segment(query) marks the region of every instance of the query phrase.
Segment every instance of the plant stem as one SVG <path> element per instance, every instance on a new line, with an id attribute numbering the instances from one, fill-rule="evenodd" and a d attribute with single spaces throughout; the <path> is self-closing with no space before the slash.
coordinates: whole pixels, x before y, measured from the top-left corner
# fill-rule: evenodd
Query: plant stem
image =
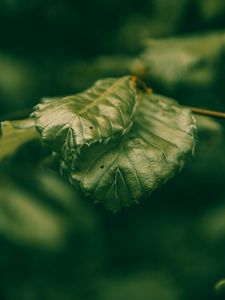
<path id="1" fill-rule="evenodd" d="M 196 108 L 190 107 L 191 112 L 199 115 L 203 115 L 213 117 L 225 119 L 225 113 L 221 112 L 208 110 L 199 108 Z"/>

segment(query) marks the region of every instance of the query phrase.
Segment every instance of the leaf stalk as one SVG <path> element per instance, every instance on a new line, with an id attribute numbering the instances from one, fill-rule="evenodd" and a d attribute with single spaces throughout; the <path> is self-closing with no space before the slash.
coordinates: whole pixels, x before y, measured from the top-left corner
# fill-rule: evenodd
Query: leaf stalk
<path id="1" fill-rule="evenodd" d="M 199 108 L 190 107 L 191 112 L 195 114 L 207 116 L 212 117 L 218 118 L 225 119 L 225 113 L 223 112 L 214 111 L 205 109 Z"/>

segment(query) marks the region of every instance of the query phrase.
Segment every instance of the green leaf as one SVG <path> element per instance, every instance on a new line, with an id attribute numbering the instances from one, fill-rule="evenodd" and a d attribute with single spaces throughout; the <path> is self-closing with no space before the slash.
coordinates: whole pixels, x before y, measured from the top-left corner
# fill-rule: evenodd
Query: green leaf
<path id="1" fill-rule="evenodd" d="M 32 196 L 28 193 L 21 191 L 14 186 L 7 187 L 2 189 L 0 193 L 0 231 L 1 235 L 4 235 L 11 239 L 21 243 L 25 243 L 38 246 L 56 247 L 58 244 L 62 243 L 66 230 L 66 226 L 63 222 L 63 219 L 52 211 L 40 203 L 38 201 L 37 197 Z"/>
<path id="2" fill-rule="evenodd" d="M 63 155 L 63 157 L 67 159 L 76 157 L 82 146 L 104 141 L 110 138 L 117 137 L 127 132 L 132 124 L 132 121 L 136 106 L 136 93 L 134 80 L 130 75 L 119 79 L 112 79 L 98 80 L 94 86 L 82 93 L 62 98 L 55 101 L 49 101 L 42 103 L 37 106 L 33 115 L 36 119 L 36 128 L 41 134 L 43 140 L 50 145 L 51 149 L 56 152 Z"/>
<path id="3" fill-rule="evenodd" d="M 12 121 L 5 121 L 1 123 L 0 140 L 0 161 L 6 157 L 7 157 L 14 154 L 20 146 L 31 140 L 35 139 L 38 137 L 37 132 L 34 125 L 34 120 L 30 119 L 24 119 L 26 120 Z"/>
<path id="4" fill-rule="evenodd" d="M 76 191 L 59 176 L 47 170 L 34 169 L 26 165 L 26 169 L 23 172 L 20 165 L 15 165 L 9 169 L 0 168 L 0 238 L 3 236 L 14 243 L 41 249 L 58 250 L 62 249 L 68 244 L 71 234 L 76 235 L 85 234 L 94 230 L 95 218 L 88 206 L 83 199 L 82 195 Z"/>
<path id="5" fill-rule="evenodd" d="M 140 60 L 149 76 L 149 80 L 153 76 L 155 80 L 158 80 L 168 87 L 172 89 L 181 82 L 190 82 L 193 78 L 193 84 L 198 84 L 199 80 L 203 84 L 213 80 L 212 76 L 215 75 L 215 68 L 218 67 L 218 59 L 221 59 L 221 56 L 224 44 L 224 32 L 219 32 L 211 34 L 197 35 L 183 37 L 152 40 L 147 41 L 148 47 L 144 53 L 140 56 Z"/>
<path id="6" fill-rule="evenodd" d="M 215 286 L 215 290 L 218 295 L 225 295 L 225 279 L 222 279 L 218 281 Z"/>
<path id="7" fill-rule="evenodd" d="M 129 206 L 134 203 L 138 202 L 140 198 L 149 193 L 165 182 L 183 167 L 188 154 L 193 152 L 195 144 L 195 123 L 189 110 L 180 106 L 174 101 L 162 96 L 151 94 L 145 94 L 142 99 L 142 103 L 136 116 L 135 121 L 129 133 L 118 140 L 102 144 L 98 143 L 86 148 L 81 151 L 79 158 L 70 165 L 66 162 L 71 182 L 80 186 L 85 193 L 93 198 L 95 202 L 101 202 L 109 209 L 115 212 L 125 206 Z"/>

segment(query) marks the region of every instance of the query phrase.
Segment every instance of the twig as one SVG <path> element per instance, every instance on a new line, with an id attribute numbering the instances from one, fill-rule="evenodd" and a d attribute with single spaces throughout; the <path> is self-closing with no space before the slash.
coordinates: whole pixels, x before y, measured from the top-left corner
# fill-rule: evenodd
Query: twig
<path id="1" fill-rule="evenodd" d="M 221 112 L 208 110 L 199 108 L 196 108 L 190 107 L 190 110 L 193 111 L 191 112 L 199 115 L 203 115 L 213 117 L 225 119 L 225 113 Z"/>

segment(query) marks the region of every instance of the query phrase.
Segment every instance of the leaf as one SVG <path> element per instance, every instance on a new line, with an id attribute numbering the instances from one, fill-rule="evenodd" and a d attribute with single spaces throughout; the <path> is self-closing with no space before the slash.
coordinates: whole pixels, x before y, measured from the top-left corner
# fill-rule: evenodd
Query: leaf
<path id="1" fill-rule="evenodd" d="M 95 225 L 95 218 L 80 194 L 69 185 L 63 181 L 61 177 L 47 170 L 42 170 L 30 168 L 27 164 L 24 174 L 20 165 L 16 165 L 7 170 L 0 168 L 0 235 L 15 243 L 42 249 L 57 250 L 63 249 L 68 243 L 71 237 L 71 233 L 76 236 L 84 235 L 94 231 Z"/>
<path id="2" fill-rule="evenodd" d="M 152 87 L 159 90 L 163 93 L 174 96 L 179 95 L 178 97 L 190 105 L 191 100 L 194 105 L 207 106 L 207 102 L 215 101 L 215 94 L 224 98 L 224 91 L 222 82 L 224 75 L 224 30 L 212 33 L 199 35 L 192 35 L 158 39 L 151 39 L 146 42 L 147 46 L 144 52 L 139 55 L 133 62 L 131 66 L 131 73 L 139 76 L 147 82 L 150 82 Z"/>
<path id="3" fill-rule="evenodd" d="M 32 196 L 28 193 L 21 191 L 13 185 L 2 189 L 0 193 L 0 233 L 5 236 L 20 243 L 24 243 L 37 246 L 52 247 L 57 247 L 64 242 L 64 238 L 66 231 L 65 221 L 53 211 L 52 211 L 40 203 L 38 201 L 37 197 Z"/>
<path id="4" fill-rule="evenodd" d="M 221 296 L 219 295 L 225 295 L 225 279 L 222 279 L 218 281 L 215 286 L 215 290 L 217 294 L 217 295 Z"/>
<path id="5" fill-rule="evenodd" d="M 34 124 L 34 120 L 30 119 L 24 119 L 26 120 L 14 121 L 5 121 L 1 123 L 0 142 L 0 161 L 6 157 L 11 155 L 15 153 L 20 146 L 29 141 L 37 138 L 38 137 Z"/>
<path id="6" fill-rule="evenodd" d="M 126 133 L 131 125 L 136 106 L 136 94 L 134 81 L 132 76 L 127 76 L 119 79 L 112 79 L 98 80 L 94 86 L 82 93 L 62 98 L 56 101 L 48 101 L 37 106 L 33 115 L 36 119 L 36 128 L 41 134 L 43 140 L 50 145 L 51 149 L 69 159 L 69 157 L 75 158 L 83 145 L 89 145 L 93 143 L 117 137 Z"/>
<path id="7" fill-rule="evenodd" d="M 193 152 L 195 144 L 195 123 L 189 110 L 178 105 L 175 101 L 159 95 L 151 94 L 145 94 L 142 99 L 142 103 L 137 114 L 132 128 L 128 134 L 124 136 L 118 141 L 113 141 L 103 144 L 97 143 L 88 148 L 84 149 L 80 154 L 79 159 L 74 161 L 71 165 L 67 165 L 68 170 L 72 183 L 80 186 L 83 191 L 97 202 L 101 202 L 111 211 L 116 212 L 124 206 L 128 206 L 138 202 L 140 198 L 149 193 L 165 182 L 183 167 L 188 154 Z"/>

